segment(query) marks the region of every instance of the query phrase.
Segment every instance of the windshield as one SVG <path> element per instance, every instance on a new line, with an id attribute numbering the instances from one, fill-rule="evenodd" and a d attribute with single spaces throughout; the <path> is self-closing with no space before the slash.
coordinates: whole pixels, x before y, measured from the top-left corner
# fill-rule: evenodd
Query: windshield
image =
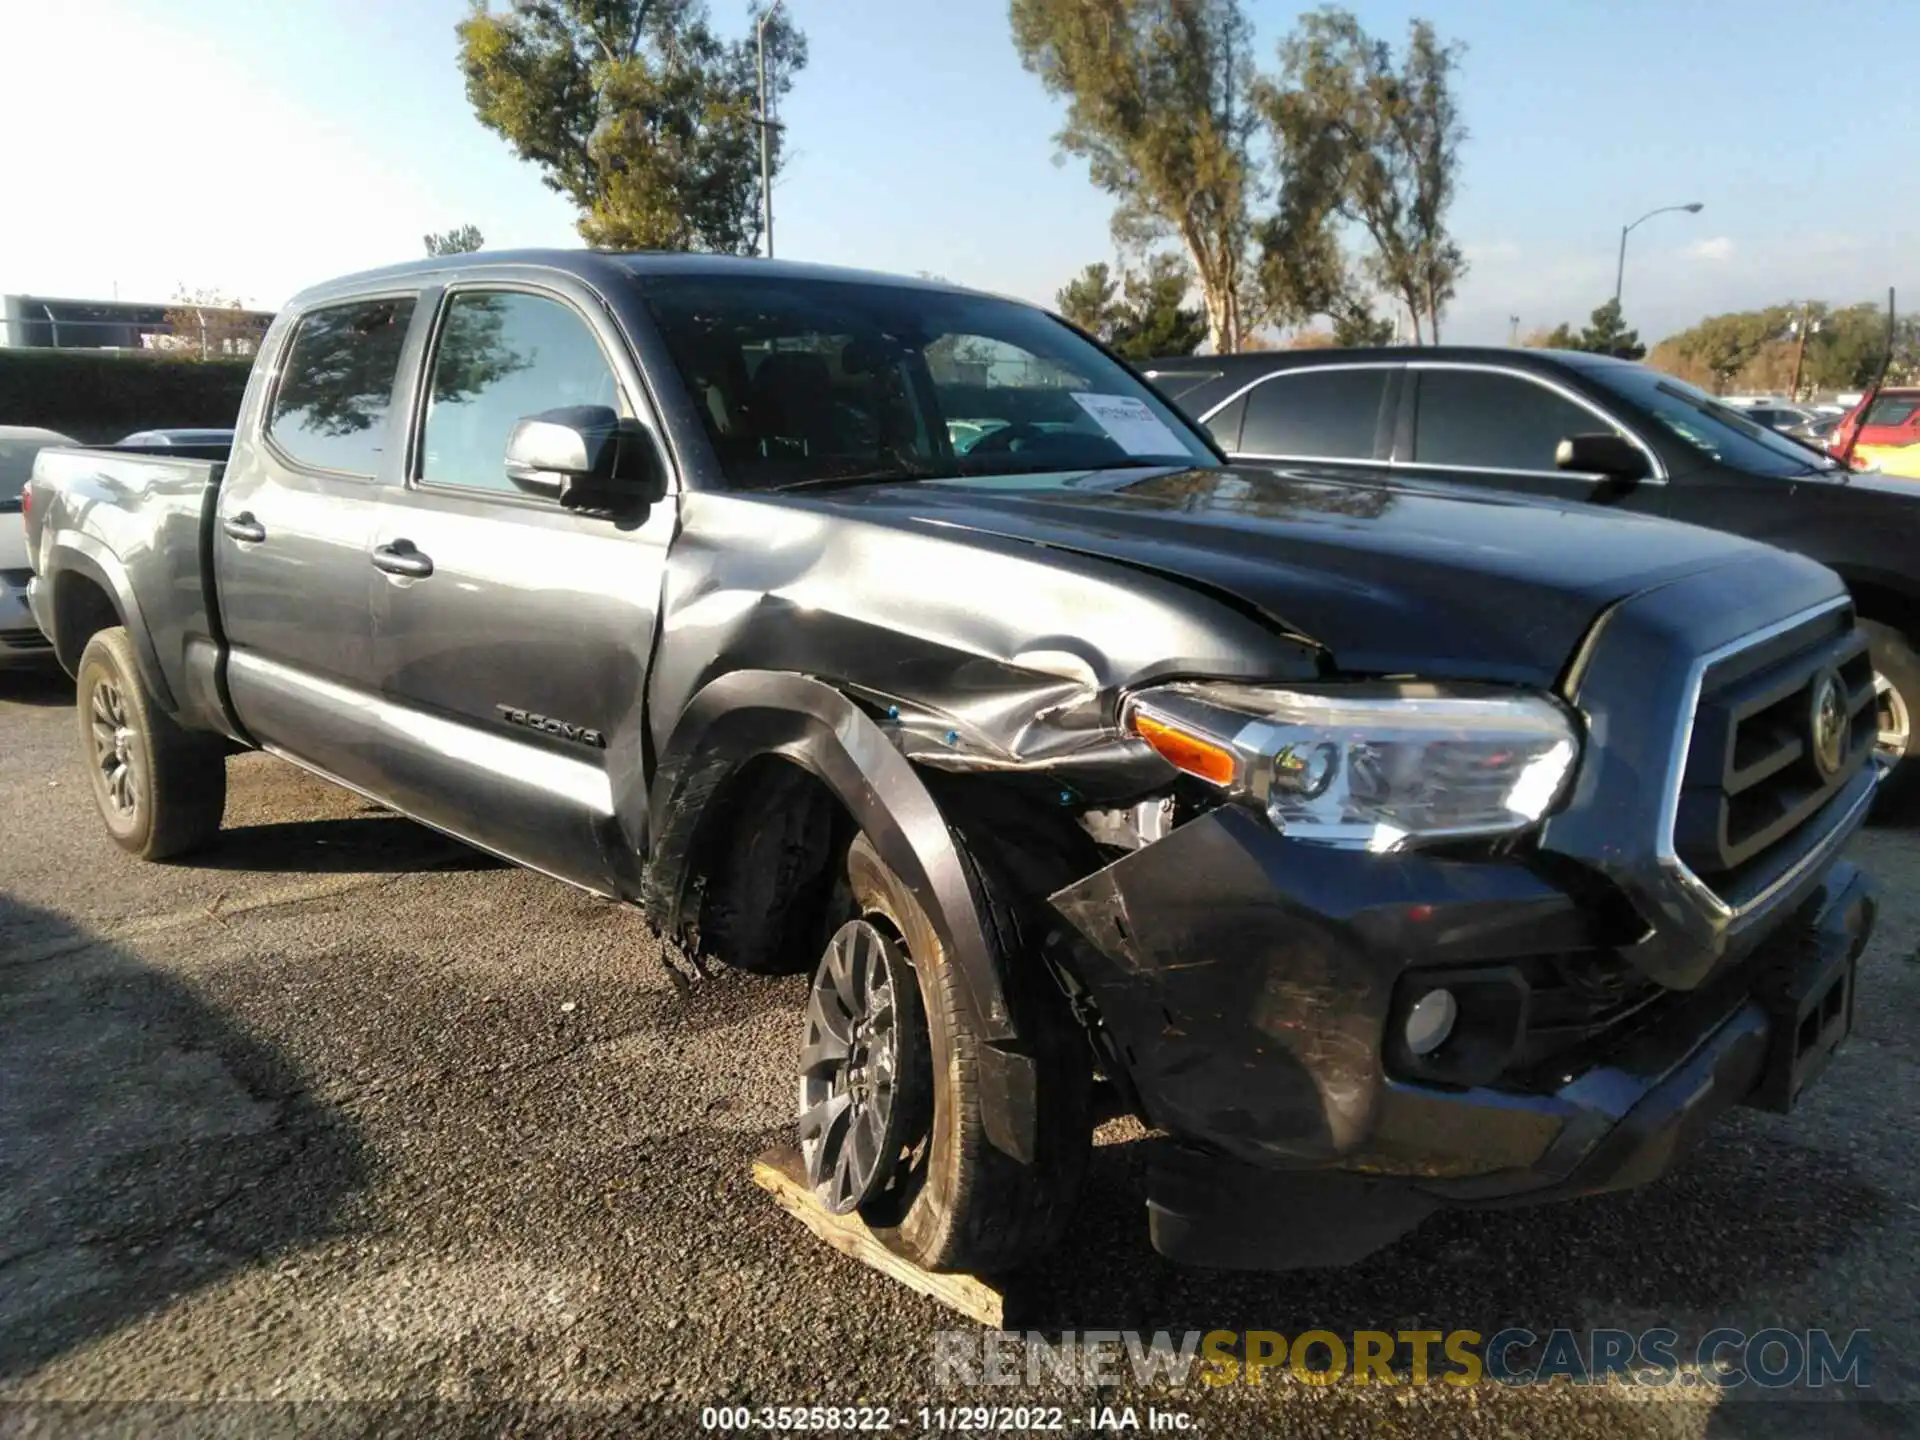
<path id="1" fill-rule="evenodd" d="M 820 482 L 1020 474 L 1138 465 L 1213 466 L 1220 462 L 1183 420 L 1123 369 L 1042 311 L 1007 301 L 908 286 L 782 277 L 646 276 L 641 280 L 645 300 L 733 487 L 759 489 Z"/>
<path id="2" fill-rule="evenodd" d="M 1801 444 L 1760 424 L 1690 385 L 1641 366 L 1611 365 L 1587 371 L 1593 380 L 1632 401 L 1672 434 L 1713 461 L 1744 472 L 1781 477 L 1838 471 L 1838 463 Z"/>

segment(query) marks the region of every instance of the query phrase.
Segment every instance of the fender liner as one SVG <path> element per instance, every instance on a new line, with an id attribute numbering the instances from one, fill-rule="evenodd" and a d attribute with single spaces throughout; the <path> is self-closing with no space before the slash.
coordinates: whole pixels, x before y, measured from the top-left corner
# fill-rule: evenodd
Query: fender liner
<path id="1" fill-rule="evenodd" d="M 799 674 L 743 669 L 713 680 L 693 697 L 665 745 L 650 793 L 653 845 L 643 885 L 642 907 L 669 936 L 681 933 L 693 846 L 707 803 L 739 766 L 761 756 L 778 755 L 804 768 L 828 787 L 924 910 L 961 981 L 960 992 L 975 1031 L 987 1042 L 980 1047 L 978 1079 L 983 1130 L 988 1143 L 1023 1164 L 1036 1163 L 1037 1070 L 1015 1023 L 996 953 L 985 936 L 976 899 L 945 818 L 918 774 L 872 718 L 833 686 Z"/>
<path id="2" fill-rule="evenodd" d="M 144 616 L 119 559 L 100 541 L 75 530 L 56 531 L 51 552 L 49 618 L 55 621 L 54 632 L 57 653 L 68 648 L 70 638 L 57 633 L 60 610 L 60 584 L 68 572 L 92 580 L 109 596 L 132 642 L 143 682 L 151 696 L 169 715 L 178 715 L 178 706 L 159 659 Z"/>
<path id="3" fill-rule="evenodd" d="M 927 914 L 960 975 L 980 1033 L 990 1041 L 1012 1040 L 1016 1033 L 995 958 L 982 929 L 974 896 L 943 815 L 919 776 L 874 720 L 833 686 L 799 674 L 751 670 L 731 672 L 709 683 L 693 697 L 664 747 L 649 795 L 654 841 L 643 888 L 643 906 L 668 934 L 681 931 L 694 840 L 707 803 L 737 767 L 759 756 L 779 755 L 809 771 L 836 795 L 890 868 L 904 881 Z"/>

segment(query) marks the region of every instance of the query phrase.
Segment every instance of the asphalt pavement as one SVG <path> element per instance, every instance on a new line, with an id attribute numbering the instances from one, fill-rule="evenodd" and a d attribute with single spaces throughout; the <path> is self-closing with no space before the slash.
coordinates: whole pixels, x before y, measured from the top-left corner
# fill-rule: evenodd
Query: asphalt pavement
<path id="1" fill-rule="evenodd" d="M 637 914 L 488 859 L 261 755 L 231 760 L 227 828 L 215 849 L 182 864 L 142 865 L 113 848 L 94 815 L 64 680 L 0 672 L 0 1433 L 702 1433 L 703 1406 L 890 1405 L 895 1426 L 918 1432 L 922 1407 L 1059 1401 L 1065 1425 L 1085 1433 L 1089 1407 L 1184 1414 L 1204 1434 L 1877 1436 L 1920 1433 L 1920 831 L 1870 831 L 1853 852 L 1883 883 L 1882 926 L 1863 966 L 1853 1040 L 1791 1118 L 1739 1112 L 1667 1179 L 1641 1192 L 1531 1210 L 1440 1215 L 1389 1250 L 1347 1269 L 1255 1277 L 1182 1270 L 1155 1257 L 1145 1235 L 1136 1129 L 1103 1129 L 1084 1211 L 1064 1248 L 1026 1282 L 1031 1325 L 1041 1330 L 1459 1330 L 1623 1328 L 1871 1331 L 1872 1383 L 1771 1397 L 1710 1387 L 1311 1385 L 1278 1372 L 1263 1386 L 992 1391 L 937 1383 L 933 1337 L 970 1324 L 813 1241 L 749 1181 L 752 1156 L 788 1135 L 802 981 L 700 973 L 661 949 Z"/>

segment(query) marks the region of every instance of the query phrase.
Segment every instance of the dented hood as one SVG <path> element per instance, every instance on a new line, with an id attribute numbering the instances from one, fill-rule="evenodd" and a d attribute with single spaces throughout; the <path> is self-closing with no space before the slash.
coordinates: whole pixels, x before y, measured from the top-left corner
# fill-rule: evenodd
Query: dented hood
<path id="1" fill-rule="evenodd" d="M 1616 601 L 1697 571 L 1764 556 L 1765 548 L 1717 532 L 1581 505 L 1407 483 L 1354 480 L 1311 472 L 1238 467 L 1179 471 L 1130 471 L 926 481 L 844 492 L 834 498 L 865 514 L 890 510 L 889 522 L 968 529 L 1096 556 L 1179 579 L 1261 613 L 1271 623 L 1322 645 L 1342 671 L 1552 684 L 1601 610 Z"/>

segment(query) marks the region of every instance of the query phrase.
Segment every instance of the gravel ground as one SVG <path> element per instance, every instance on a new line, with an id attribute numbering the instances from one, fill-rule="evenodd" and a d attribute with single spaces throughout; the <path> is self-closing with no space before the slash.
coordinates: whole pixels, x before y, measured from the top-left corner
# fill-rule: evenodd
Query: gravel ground
<path id="1" fill-rule="evenodd" d="M 125 1433 L 699 1433 L 699 1407 L 725 1403 L 889 1403 L 917 1429 L 920 1405 L 1027 1401 L 1032 1392 L 935 1389 L 932 1336 L 967 1324 L 812 1241 L 748 1181 L 750 1158 L 787 1132 L 800 981 L 690 975 L 668 962 L 636 916 L 528 872 L 505 868 L 260 755 L 234 759 L 224 839 L 188 865 L 142 866 L 113 849 L 95 818 L 73 736 L 70 688 L 57 679 L 0 674 L 0 1435 L 115 1430 Z M 1669 1325 L 1692 1338 L 1718 1325 L 1873 1331 L 1872 1390 L 1716 1405 L 1694 1390 L 1314 1385 L 1070 1392 L 1070 1420 L 1094 1404 L 1185 1411 L 1205 1434 L 1870 1436 L 1920 1433 L 1920 1032 L 1917 1028 L 1920 834 L 1879 830 L 1855 846 L 1885 887 L 1881 931 L 1865 962 L 1855 1037 L 1802 1110 L 1786 1120 L 1742 1111 L 1669 1179 L 1643 1192 L 1530 1211 L 1443 1215 L 1361 1266 L 1289 1276 L 1220 1276 L 1168 1267 L 1147 1246 L 1133 1132 L 1105 1129 L 1082 1221 L 1028 1293 L 1038 1329 L 1476 1329 Z"/>

